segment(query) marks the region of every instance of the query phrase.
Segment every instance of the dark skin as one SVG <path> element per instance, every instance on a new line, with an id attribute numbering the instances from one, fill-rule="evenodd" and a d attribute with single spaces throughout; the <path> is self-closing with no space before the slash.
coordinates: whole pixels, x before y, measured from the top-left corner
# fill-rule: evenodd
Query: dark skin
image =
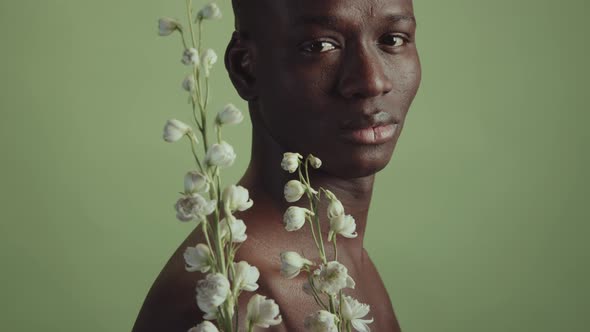
<path id="1" fill-rule="evenodd" d="M 310 173 L 312 186 L 331 190 L 342 202 L 347 213 L 352 215 L 356 222 L 358 235 L 355 239 L 338 238 L 338 260 L 348 267 L 349 274 L 356 282 L 356 289 L 346 289 L 345 293 L 372 307 L 368 317 L 375 320 L 369 325 L 373 331 L 401 331 L 389 297 L 377 271 L 363 245 L 369 207 L 376 173 L 389 163 L 407 113 L 420 83 L 420 65 L 415 43 L 415 23 L 412 0 L 261 0 L 249 2 L 256 5 L 244 5 L 240 14 L 240 22 L 226 52 L 225 63 L 231 79 L 240 96 L 248 101 L 253 128 L 253 139 L 251 161 L 239 184 L 249 189 L 254 206 L 236 216 L 246 222 L 248 238 L 237 253 L 236 261 L 245 260 L 260 269 L 258 293 L 274 299 L 280 307 L 283 323 L 267 330 L 272 331 L 305 331 L 303 319 L 318 308 L 313 299 L 300 289 L 306 275 L 289 280 L 280 276 L 280 252 L 296 251 L 312 261 L 319 262 L 319 256 L 308 226 L 296 232 L 286 232 L 282 223 L 283 213 L 289 205 L 283 198 L 283 185 L 295 176 L 282 170 L 279 165 L 284 152 L 312 153 L 323 161 L 322 167 Z M 204 275 L 185 272 L 182 255 L 186 247 L 205 242 L 199 231 L 194 231 L 179 247 L 161 273 L 148 294 L 135 325 L 133 331 L 186 331 L 202 320 L 194 297 L 196 281 Z M 380 144 L 360 144 L 342 138 L 343 131 L 396 122 L 397 128 L 392 138 Z M 245 291 L 240 298 L 239 318 L 244 320 L 249 293 Z M 333 259 L 334 252 L 330 243 L 325 242 L 328 259 Z M 326 201 L 319 208 L 321 220 L 326 220 Z M 328 223 L 324 222 L 324 240 L 328 232 Z M 307 206 L 306 200 L 301 200 L 298 205 Z"/>

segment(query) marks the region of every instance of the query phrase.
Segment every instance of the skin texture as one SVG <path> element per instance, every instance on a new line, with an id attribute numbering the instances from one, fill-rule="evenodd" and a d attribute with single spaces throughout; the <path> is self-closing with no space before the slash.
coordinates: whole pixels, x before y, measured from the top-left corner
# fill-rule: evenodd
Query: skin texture
<path id="1" fill-rule="evenodd" d="M 375 320 L 370 326 L 373 331 L 401 331 L 388 294 L 378 273 L 363 246 L 367 217 L 376 173 L 387 165 L 391 158 L 409 108 L 419 86 L 421 73 L 415 42 L 415 21 L 411 0 L 240 0 L 239 22 L 226 51 L 225 64 L 231 79 L 240 96 L 248 101 L 253 128 L 252 160 L 239 184 L 247 188 L 255 203 L 252 208 L 236 215 L 246 222 L 248 238 L 239 251 L 235 261 L 245 260 L 258 267 L 261 273 L 259 293 L 276 300 L 280 307 L 284 323 L 267 331 L 304 331 L 303 319 L 318 308 L 314 301 L 301 290 L 304 274 L 289 281 L 279 275 L 281 251 L 294 250 L 311 260 L 320 261 L 308 226 L 297 232 L 286 232 L 282 223 L 283 213 L 289 205 L 283 200 L 283 185 L 295 175 L 283 171 L 279 165 L 284 152 L 312 153 L 323 161 L 323 167 L 310 173 L 312 186 L 331 190 L 343 202 L 346 212 L 356 219 L 358 237 L 353 239 L 339 238 L 338 260 L 347 266 L 358 287 L 353 290 L 347 289 L 346 293 L 371 306 L 370 314 Z M 202 319 L 193 295 L 196 282 L 203 275 L 185 272 L 182 254 L 185 248 L 205 241 L 194 231 L 175 252 L 152 287 L 141 310 L 133 331 L 186 331 Z M 347 129 L 371 126 L 377 123 L 398 123 L 393 139 L 381 144 L 363 144 L 352 142 L 342 137 Z M 240 299 L 240 318 L 245 317 L 245 306 L 250 294 L 244 292 Z M 320 217 L 325 220 L 326 203 L 320 206 Z M 327 256 L 333 257 L 332 245 L 327 245 Z M 323 235 L 327 237 L 328 225 L 324 222 Z"/>

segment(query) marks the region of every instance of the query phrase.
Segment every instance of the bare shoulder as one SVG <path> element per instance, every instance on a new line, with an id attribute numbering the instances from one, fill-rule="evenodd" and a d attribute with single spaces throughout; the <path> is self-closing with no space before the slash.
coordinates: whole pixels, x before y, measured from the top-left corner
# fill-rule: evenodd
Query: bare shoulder
<path id="1" fill-rule="evenodd" d="M 164 267 L 155 281 L 147 295 L 141 308 L 133 328 L 132 332 L 185 332 L 202 320 L 201 313 L 196 303 L 195 294 L 196 281 L 204 277 L 199 272 L 188 273 L 184 268 L 184 261 L 182 256 L 185 246 L 189 245 L 185 241 L 172 256 Z"/>

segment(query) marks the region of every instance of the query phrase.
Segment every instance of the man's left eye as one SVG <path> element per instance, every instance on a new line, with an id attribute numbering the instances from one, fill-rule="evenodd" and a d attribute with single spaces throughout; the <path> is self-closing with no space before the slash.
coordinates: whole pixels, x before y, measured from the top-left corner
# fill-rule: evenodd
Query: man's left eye
<path id="1" fill-rule="evenodd" d="M 404 38 L 398 35 L 386 35 L 380 39 L 380 43 L 384 44 L 389 46 L 396 47 L 402 46 L 405 42 Z"/>
<path id="2" fill-rule="evenodd" d="M 326 52 L 331 50 L 336 49 L 336 47 L 333 43 L 326 41 L 313 41 L 315 42 L 310 42 L 303 45 L 302 45 L 301 49 L 305 52 L 314 53 L 319 53 Z"/>

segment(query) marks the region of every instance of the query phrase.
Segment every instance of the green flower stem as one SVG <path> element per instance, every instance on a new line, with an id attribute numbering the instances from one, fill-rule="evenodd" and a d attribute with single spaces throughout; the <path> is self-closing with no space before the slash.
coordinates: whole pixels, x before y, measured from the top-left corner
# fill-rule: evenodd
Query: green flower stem
<path id="1" fill-rule="evenodd" d="M 192 152 L 194 156 L 196 162 L 201 172 L 203 172 L 203 168 L 201 164 L 196 151 L 195 143 L 195 138 L 190 134 L 188 134 L 191 145 Z"/>
<path id="2" fill-rule="evenodd" d="M 319 248 L 321 257 L 324 264 L 328 263 L 327 262 L 326 254 L 322 236 L 321 223 L 320 224 L 318 209 L 321 198 L 321 191 L 314 195 L 310 192 L 312 188 L 309 176 L 308 166 L 309 162 L 309 158 L 306 158 L 304 165 L 305 171 L 305 178 L 303 179 L 306 183 L 308 187 L 308 197 L 311 203 L 312 209 L 314 213 L 314 219 L 316 224 L 319 240 Z M 314 202 L 314 198 L 317 199 L 317 202 Z M 300 170 L 300 178 L 302 178 Z M 298 168 L 301 169 L 301 167 Z"/>
<path id="3" fill-rule="evenodd" d="M 343 297 L 343 293 L 342 288 L 339 292 L 339 306 L 338 311 L 340 319 L 339 324 L 339 330 L 340 330 L 345 326 L 342 326 L 343 324 L 346 325 L 346 322 L 343 321 L 341 316 L 342 314 Z"/>
<path id="4" fill-rule="evenodd" d="M 188 49 L 188 48 L 184 34 L 183 30 L 181 29 L 179 29 L 180 35 L 181 33 L 181 38 L 184 48 L 184 49 Z"/>
<path id="5" fill-rule="evenodd" d="M 201 121 L 203 129 L 202 133 L 204 144 L 205 153 L 207 153 L 209 145 L 208 144 L 207 136 L 206 131 L 207 127 L 206 108 L 201 103 L 201 95 L 200 91 L 201 91 L 200 83 L 197 84 L 197 85 L 199 92 L 199 98 L 198 96 L 201 116 Z M 206 88 L 208 89 L 208 85 Z"/>
<path id="6" fill-rule="evenodd" d="M 192 112 L 193 118 L 200 132 L 204 131 L 203 130 L 203 128 L 200 123 L 196 116 L 196 106 L 195 99 L 193 95 L 191 95 Z"/>
<path id="7" fill-rule="evenodd" d="M 193 29 L 192 16 L 192 1 L 190 0 L 186 0 L 187 14 L 188 18 L 189 28 L 191 35 L 193 48 L 194 47 L 197 45 Z"/>
<path id="8" fill-rule="evenodd" d="M 347 332 L 352 332 L 352 330 L 351 321 L 347 321 L 346 324 L 347 328 Z"/>
<path id="9" fill-rule="evenodd" d="M 329 297 L 329 306 L 330 310 L 329 311 L 334 314 L 338 314 L 337 313 L 335 309 L 334 297 L 331 294 Z"/>
<path id="10" fill-rule="evenodd" d="M 335 256 L 334 260 L 337 261 L 338 259 L 338 255 L 337 242 L 336 244 L 337 240 L 337 238 L 335 234 L 333 237 L 333 242 L 334 254 L 335 252 L 334 256 Z"/>
<path id="11" fill-rule="evenodd" d="M 323 308 L 324 310 L 328 310 L 328 308 L 324 302 L 321 299 L 313 282 L 312 276 L 311 273 L 308 276 L 308 281 L 312 290 L 312 293 L 315 300 L 317 304 Z"/>
<path id="12" fill-rule="evenodd" d="M 248 321 L 248 332 L 252 332 L 253 330 L 253 326 L 251 322 L 252 321 Z"/>
<path id="13" fill-rule="evenodd" d="M 216 127 L 217 135 L 217 142 L 220 143 L 221 141 L 221 126 L 217 125 Z"/>
<path id="14" fill-rule="evenodd" d="M 205 95 L 204 108 L 206 109 L 208 105 L 209 97 L 209 81 L 208 77 L 205 77 Z"/>
<path id="15" fill-rule="evenodd" d="M 327 261 L 323 239 L 321 231 L 321 224 L 319 218 L 318 207 L 320 200 L 320 193 L 318 193 L 317 198 L 316 196 L 317 201 L 314 205 L 315 221 L 318 233 L 319 234 L 319 238 L 321 253 L 323 263 L 326 265 Z"/>
<path id="16" fill-rule="evenodd" d="M 314 241 L 318 250 L 319 251 L 321 252 L 319 245 L 319 243 L 315 234 L 314 226 L 313 224 L 313 220 L 311 216 L 309 217 L 308 218 L 310 227 Z"/>
<path id="17" fill-rule="evenodd" d="M 204 218 L 203 216 L 203 220 L 201 221 L 202 225 L 202 231 L 206 239 L 207 244 L 209 248 L 213 248 L 213 246 L 211 244 L 208 232 L 208 221 L 205 216 Z M 211 255 L 213 262 L 214 265 L 217 265 L 217 260 L 215 256 L 216 255 Z"/>
<path id="18" fill-rule="evenodd" d="M 199 52 L 200 55 L 202 50 L 201 46 L 202 34 L 202 19 L 199 19 L 198 22 L 198 46 L 197 48 Z"/>
<path id="19" fill-rule="evenodd" d="M 310 184 L 310 179 L 308 170 L 309 158 L 310 157 L 306 158 L 305 163 L 305 171 L 306 175 L 307 183 Z"/>

